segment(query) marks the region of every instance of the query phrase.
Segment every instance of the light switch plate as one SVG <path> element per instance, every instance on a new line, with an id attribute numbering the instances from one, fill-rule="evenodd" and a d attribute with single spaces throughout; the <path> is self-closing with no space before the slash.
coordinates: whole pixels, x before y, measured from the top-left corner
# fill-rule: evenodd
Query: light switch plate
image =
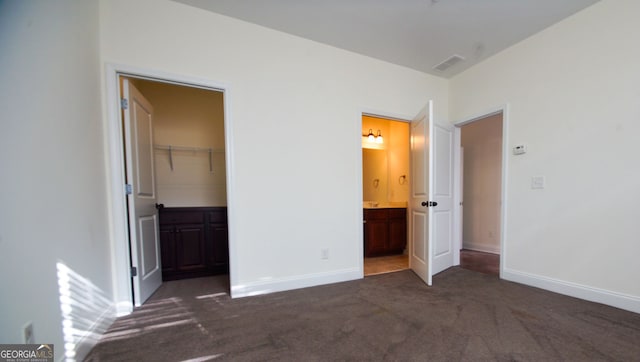
<path id="1" fill-rule="evenodd" d="M 544 189 L 545 187 L 545 177 L 543 176 L 532 176 L 531 183 L 531 188 L 534 189 Z"/>

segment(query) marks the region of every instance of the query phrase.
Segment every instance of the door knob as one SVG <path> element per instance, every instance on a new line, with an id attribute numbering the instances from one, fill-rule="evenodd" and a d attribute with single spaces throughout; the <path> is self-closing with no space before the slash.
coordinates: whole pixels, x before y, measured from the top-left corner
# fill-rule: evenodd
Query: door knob
<path id="1" fill-rule="evenodd" d="M 434 201 L 423 201 L 422 203 L 421 201 L 421 206 L 426 207 L 433 207 L 437 206 L 438 203 Z"/>
<path id="2" fill-rule="evenodd" d="M 162 210 L 164 208 L 164 204 L 161 204 L 155 203 L 155 208 L 159 210 Z"/>
<path id="3" fill-rule="evenodd" d="M 421 202 L 421 206 L 426 207 L 428 207 L 428 203 L 426 201 L 422 201 L 424 202 Z"/>

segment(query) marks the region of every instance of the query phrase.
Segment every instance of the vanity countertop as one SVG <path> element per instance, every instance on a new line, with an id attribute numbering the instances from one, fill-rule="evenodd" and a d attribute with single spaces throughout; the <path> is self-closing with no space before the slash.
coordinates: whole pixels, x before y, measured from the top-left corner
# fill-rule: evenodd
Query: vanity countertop
<path id="1" fill-rule="evenodd" d="M 374 209 L 395 208 L 406 208 L 407 206 L 407 202 L 380 202 L 370 201 L 366 201 L 364 202 L 363 203 L 363 208 L 366 209 Z"/>

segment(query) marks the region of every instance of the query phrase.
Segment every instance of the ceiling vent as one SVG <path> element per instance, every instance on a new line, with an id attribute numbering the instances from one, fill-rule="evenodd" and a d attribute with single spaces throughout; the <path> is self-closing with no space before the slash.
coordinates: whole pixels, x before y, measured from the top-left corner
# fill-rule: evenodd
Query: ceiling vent
<path id="1" fill-rule="evenodd" d="M 442 62 L 434 66 L 433 69 L 443 72 L 452 66 L 460 62 L 465 60 L 466 59 L 458 55 L 453 55 Z"/>

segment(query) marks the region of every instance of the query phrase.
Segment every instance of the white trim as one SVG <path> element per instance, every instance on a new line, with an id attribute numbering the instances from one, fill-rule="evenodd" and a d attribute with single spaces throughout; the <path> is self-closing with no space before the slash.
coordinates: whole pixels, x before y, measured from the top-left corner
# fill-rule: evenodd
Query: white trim
<path id="1" fill-rule="evenodd" d="M 120 316 L 130 313 L 133 308 L 133 297 L 131 291 L 131 279 L 129 275 L 130 261 L 130 251 L 128 245 L 128 237 L 126 198 L 124 190 L 124 173 L 125 169 L 123 151 L 122 126 L 120 120 L 120 93 L 118 79 L 120 75 L 145 78 L 163 82 L 209 89 L 223 92 L 225 144 L 228 222 L 229 244 L 230 284 L 233 289 L 237 272 L 236 244 L 235 240 L 236 234 L 235 189 L 234 182 L 235 178 L 230 85 L 205 79 L 119 64 L 107 63 L 105 69 L 106 103 L 106 121 L 107 153 L 109 158 L 107 174 L 110 185 L 109 209 L 112 250 L 112 270 L 114 297 L 114 301 L 117 308 L 116 313 Z"/>
<path id="2" fill-rule="evenodd" d="M 356 207 L 356 215 L 354 220 L 356 229 L 357 241 L 357 253 L 356 255 L 359 275 L 358 278 L 364 278 L 364 222 L 363 199 L 363 175 L 362 140 L 361 136 L 362 132 L 362 117 L 364 113 L 360 112 L 357 117 L 358 121 L 354 125 L 357 129 L 355 134 L 359 136 L 354 138 L 354 147 L 356 150 L 357 160 L 357 164 L 360 167 L 355 167 L 355 174 L 356 182 L 353 202 Z"/>
<path id="3" fill-rule="evenodd" d="M 463 241 L 462 245 L 464 249 L 483 252 L 488 253 L 496 254 L 500 254 L 500 247 L 498 246 L 489 245 L 476 243 L 465 241 Z"/>
<path id="4" fill-rule="evenodd" d="M 637 313 L 640 313 L 640 297 L 610 291 L 547 277 L 506 268 L 502 268 L 501 276 L 503 279 L 551 291 L 557 293 L 589 301 L 604 304 Z"/>
<path id="5" fill-rule="evenodd" d="M 109 168 L 107 172 L 111 194 L 107 204 L 109 209 L 112 252 L 112 272 L 114 296 L 114 301 L 117 307 L 116 313 L 123 315 L 130 313 L 133 309 L 133 296 L 131 290 L 131 283 L 129 275 L 130 261 L 130 251 L 127 245 L 129 239 L 126 208 L 126 199 L 124 187 L 124 156 L 122 138 L 122 126 L 119 115 L 120 111 L 119 98 L 121 98 L 116 66 L 107 63 L 105 77 L 107 102 L 105 106 L 107 113 L 106 123 L 105 127 L 107 131 L 107 152 L 109 159 Z"/>
<path id="6" fill-rule="evenodd" d="M 133 303 L 131 303 L 127 301 L 121 301 L 120 303 L 116 304 L 115 305 L 115 309 L 116 317 L 120 317 L 125 316 L 129 314 L 133 311 Z"/>
<path id="7" fill-rule="evenodd" d="M 461 128 L 454 125 L 453 166 L 454 170 L 453 183 L 454 192 L 453 203 L 453 239 L 453 265 L 456 266 L 460 265 L 460 249 L 462 248 L 463 226 L 462 195 L 463 197 L 463 169 L 464 165 L 463 161 L 463 149 L 461 146 Z"/>
<path id="8" fill-rule="evenodd" d="M 277 278 L 231 286 L 231 291 L 235 297 L 244 297 L 260 295 L 315 286 L 342 282 L 360 279 L 363 277 L 361 268 L 350 268 L 341 270 L 295 276 L 291 277 Z"/>
<path id="9" fill-rule="evenodd" d="M 81 361 L 86 357 L 91 350 L 98 342 L 100 338 L 106 331 L 116 318 L 116 307 L 112 304 L 104 310 L 101 314 L 83 334 L 84 334 L 75 344 L 74 350 L 75 354 L 73 360 Z M 66 360 L 65 351 L 64 348 L 61 353 L 63 357 L 59 360 Z"/>
<path id="10" fill-rule="evenodd" d="M 502 151 L 502 181 L 501 218 L 500 252 L 500 277 L 502 278 L 506 263 L 508 250 L 506 241 L 507 233 L 507 214 L 508 201 L 507 197 L 508 193 L 508 185 L 507 180 L 509 161 L 508 163 L 509 157 L 509 105 L 505 104 L 502 109 L 503 114 L 502 135 L 503 144 Z"/>
<path id="11" fill-rule="evenodd" d="M 381 110 L 365 107 L 360 107 L 360 121 L 363 116 L 368 116 L 372 117 L 388 119 L 389 120 L 410 123 L 413 117 L 405 115 L 395 113 L 391 112 L 386 112 Z"/>
<path id="12" fill-rule="evenodd" d="M 500 113 L 504 113 L 508 107 L 508 103 L 500 106 L 487 109 L 485 112 L 476 113 L 476 114 L 465 117 L 459 120 L 454 122 L 455 127 L 461 127 L 465 125 L 482 119 L 487 118 Z"/>
<path id="13" fill-rule="evenodd" d="M 507 234 L 507 197 L 508 183 L 507 185 L 509 146 L 508 128 L 509 120 L 509 103 L 497 107 L 491 108 L 484 112 L 469 116 L 453 123 L 456 128 L 455 132 L 457 133 L 456 137 L 460 137 L 461 127 L 472 122 L 480 120 L 497 114 L 502 113 L 502 157 L 501 178 L 502 182 L 501 189 L 501 200 L 500 221 L 501 225 L 500 240 L 500 249 L 498 252 L 500 255 L 500 278 L 503 278 L 504 265 L 506 265 L 507 255 L 507 246 L 505 241 Z M 458 197 L 458 202 L 454 204 L 456 218 L 454 228 L 461 228 L 461 210 Z M 460 147 L 454 149 L 454 161 L 459 160 L 453 167 L 460 167 Z M 462 231 L 456 237 L 455 243 L 456 251 L 462 247 Z M 458 253 L 457 263 L 459 264 L 459 251 Z M 458 168 L 456 172 L 459 176 L 460 172 Z"/>

